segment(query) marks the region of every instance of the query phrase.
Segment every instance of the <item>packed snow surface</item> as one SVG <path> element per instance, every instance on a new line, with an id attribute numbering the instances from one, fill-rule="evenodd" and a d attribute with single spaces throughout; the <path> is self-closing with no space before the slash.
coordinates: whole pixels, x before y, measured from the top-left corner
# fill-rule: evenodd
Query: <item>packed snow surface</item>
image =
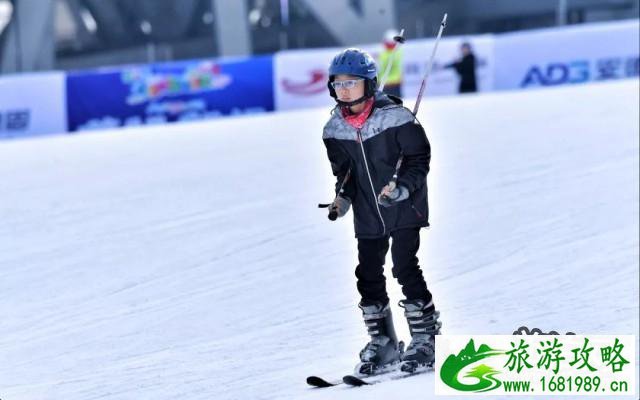
<path id="1" fill-rule="evenodd" d="M 307 374 L 337 378 L 351 371 L 368 336 L 360 316 L 354 273 L 357 257 L 351 214 L 333 224 L 316 205 L 332 199 L 333 180 L 320 134 L 330 110 L 318 109 L 190 123 L 0 142 L 0 396 L 1 400 L 184 399 L 433 399 L 434 373 L 365 388 L 311 389 L 305 384 Z M 637 334 L 639 330 L 639 80 L 532 91 L 483 94 L 425 100 L 418 115 L 432 144 L 432 165 L 428 178 L 432 228 L 423 231 L 419 258 L 447 334 L 509 334 L 519 326 L 585 334 Z M 403 296 L 387 265 L 388 286 L 399 336 L 408 341 L 408 328 L 396 303 Z"/>

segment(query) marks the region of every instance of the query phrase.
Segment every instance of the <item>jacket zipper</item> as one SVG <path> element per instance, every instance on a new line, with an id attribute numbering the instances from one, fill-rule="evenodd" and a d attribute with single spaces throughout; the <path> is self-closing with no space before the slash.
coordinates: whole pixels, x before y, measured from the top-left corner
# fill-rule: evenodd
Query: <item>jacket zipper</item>
<path id="1" fill-rule="evenodd" d="M 386 231 L 386 226 L 380 210 L 374 187 L 371 176 L 368 166 L 367 160 L 364 148 L 360 129 L 357 129 L 358 141 L 359 141 L 367 173 L 371 187 L 375 205 L 383 228 L 383 235 Z"/>

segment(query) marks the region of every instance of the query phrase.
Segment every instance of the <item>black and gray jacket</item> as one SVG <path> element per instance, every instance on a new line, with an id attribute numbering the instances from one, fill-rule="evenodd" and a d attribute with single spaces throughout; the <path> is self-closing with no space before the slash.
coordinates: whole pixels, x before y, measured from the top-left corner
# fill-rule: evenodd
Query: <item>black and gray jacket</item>
<path id="1" fill-rule="evenodd" d="M 342 195 L 351 199 L 353 207 L 355 232 L 356 238 L 379 238 L 399 229 L 429 226 L 426 176 L 429 170 L 430 156 L 430 145 L 422 126 L 418 123 L 410 110 L 403 106 L 401 100 L 378 92 L 374 104 L 371 114 L 362 128 L 358 130 L 345 121 L 338 106 L 333 110 L 330 119 L 324 127 L 323 139 L 331 165 L 333 173 L 337 178 L 336 193 L 340 191 L 346 175 L 350 171 L 348 179 L 344 185 Z M 391 181 L 401 154 L 403 158 L 398 174 L 397 185 L 406 187 L 410 194 L 409 198 L 391 207 L 386 208 L 377 204 L 377 198 L 383 187 Z"/>

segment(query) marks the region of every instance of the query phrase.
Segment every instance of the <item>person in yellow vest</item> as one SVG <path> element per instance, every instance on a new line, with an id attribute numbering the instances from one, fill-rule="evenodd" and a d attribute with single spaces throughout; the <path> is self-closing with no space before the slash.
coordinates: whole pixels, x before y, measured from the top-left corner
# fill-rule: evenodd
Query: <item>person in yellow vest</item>
<path id="1" fill-rule="evenodd" d="M 379 67 L 378 72 L 378 82 L 382 82 L 388 63 L 391 62 L 391 67 L 386 81 L 384 87 L 384 92 L 400 98 L 401 97 L 402 75 L 402 48 L 399 48 L 394 52 L 395 47 L 399 44 L 393 39 L 400 34 L 395 30 L 388 30 L 385 34 L 383 42 L 384 49 L 380 54 L 378 63 Z"/>

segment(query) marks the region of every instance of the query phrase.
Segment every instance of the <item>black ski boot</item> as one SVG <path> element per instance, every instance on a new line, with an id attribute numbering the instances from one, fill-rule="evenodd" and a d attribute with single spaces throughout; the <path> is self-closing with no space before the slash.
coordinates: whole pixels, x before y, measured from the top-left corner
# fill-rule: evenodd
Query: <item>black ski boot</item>
<path id="1" fill-rule="evenodd" d="M 360 358 L 361 362 L 356 366 L 355 371 L 356 375 L 372 375 L 385 372 L 393 367 L 400 359 L 403 346 L 402 342 L 399 343 L 394 329 L 391 311 L 388 304 L 384 305 L 380 302 L 364 305 L 360 302 L 359 306 L 363 312 L 363 317 L 369 334 L 371 339 L 360 353 Z"/>
<path id="2" fill-rule="evenodd" d="M 404 314 L 408 322 L 412 340 L 406 351 L 402 354 L 400 370 L 411 373 L 416 371 L 417 369 L 432 368 L 435 361 L 435 335 L 440 334 L 441 323 L 438 319 L 440 313 L 435 308 L 432 301 L 428 304 L 423 300 L 401 300 L 398 305 L 406 310 Z"/>

